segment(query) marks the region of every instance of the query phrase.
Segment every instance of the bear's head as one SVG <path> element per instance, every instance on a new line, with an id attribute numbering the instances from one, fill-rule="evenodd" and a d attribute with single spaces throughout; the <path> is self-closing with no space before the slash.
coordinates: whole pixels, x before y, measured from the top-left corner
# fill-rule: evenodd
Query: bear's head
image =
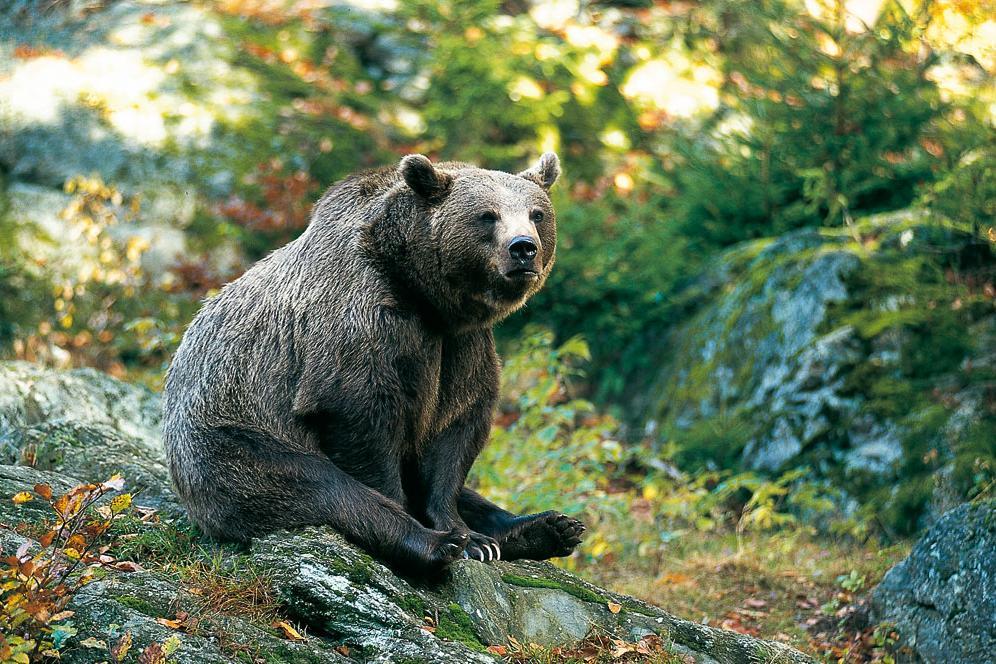
<path id="1" fill-rule="evenodd" d="M 424 305 L 431 307 L 447 327 L 463 329 L 491 326 L 523 305 L 544 283 L 554 264 L 556 241 L 556 218 L 548 192 L 561 173 L 557 155 L 546 152 L 534 167 L 514 175 L 457 163 L 434 164 L 421 154 L 403 157 L 397 170 L 401 180 L 388 197 L 384 220 L 393 239 L 381 238 L 395 262 L 392 268 L 405 283 L 407 291 L 415 292 Z"/>

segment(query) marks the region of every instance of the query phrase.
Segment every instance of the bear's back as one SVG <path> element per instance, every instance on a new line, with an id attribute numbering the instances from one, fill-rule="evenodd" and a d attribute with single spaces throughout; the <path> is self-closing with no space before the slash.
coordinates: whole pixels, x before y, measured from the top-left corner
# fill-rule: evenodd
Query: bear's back
<path id="1" fill-rule="evenodd" d="M 388 298 L 386 285 L 363 251 L 364 227 L 370 222 L 385 193 L 398 181 L 392 170 L 355 175 L 332 186 L 315 205 L 309 227 L 298 238 L 268 255 L 206 302 L 190 324 L 172 360 L 164 391 L 164 416 L 168 429 L 171 419 L 202 426 L 237 423 L 267 431 L 285 421 L 288 427 L 295 383 L 310 344 L 348 335 L 348 321 L 357 319 L 356 311 Z"/>

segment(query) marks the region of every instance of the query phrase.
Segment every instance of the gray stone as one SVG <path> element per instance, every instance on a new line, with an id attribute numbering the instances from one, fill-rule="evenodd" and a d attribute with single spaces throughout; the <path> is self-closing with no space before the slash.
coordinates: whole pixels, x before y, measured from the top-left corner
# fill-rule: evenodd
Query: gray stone
<path id="1" fill-rule="evenodd" d="M 874 620 L 894 623 L 903 643 L 913 649 L 924 661 L 951 664 L 990 664 L 996 661 L 996 500 L 958 506 L 940 519 L 914 547 L 908 558 L 890 570 L 871 595 Z"/>

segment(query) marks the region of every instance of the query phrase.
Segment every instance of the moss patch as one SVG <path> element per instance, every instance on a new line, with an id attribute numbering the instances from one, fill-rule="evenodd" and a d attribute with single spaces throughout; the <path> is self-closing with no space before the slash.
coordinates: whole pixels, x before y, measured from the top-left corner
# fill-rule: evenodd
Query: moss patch
<path id="1" fill-rule="evenodd" d="M 160 612 L 146 600 L 132 596 L 121 596 L 114 599 L 121 605 L 138 612 L 151 617 L 160 617 Z"/>
<path id="2" fill-rule="evenodd" d="M 418 596 L 413 594 L 408 594 L 400 597 L 396 602 L 398 606 L 409 614 L 421 617 L 426 614 L 425 602 Z"/>
<path id="3" fill-rule="evenodd" d="M 606 598 L 582 586 L 574 584 L 550 579 L 508 574 L 502 576 L 502 580 L 508 584 L 522 587 L 551 589 L 563 591 L 583 601 L 599 604 L 607 602 Z"/>
<path id="4" fill-rule="evenodd" d="M 473 622 L 468 614 L 456 603 L 449 603 L 445 612 L 440 612 L 437 628 L 435 635 L 439 638 L 450 641 L 458 641 L 475 651 L 486 652 L 486 648 L 476 635 Z"/>

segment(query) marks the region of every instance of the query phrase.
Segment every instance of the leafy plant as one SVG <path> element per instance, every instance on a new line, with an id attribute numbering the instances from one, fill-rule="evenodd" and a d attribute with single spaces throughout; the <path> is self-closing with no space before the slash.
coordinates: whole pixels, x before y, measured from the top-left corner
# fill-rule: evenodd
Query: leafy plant
<path id="1" fill-rule="evenodd" d="M 43 532 L 34 534 L 11 555 L 3 559 L 0 576 L 0 662 L 24 664 L 50 657 L 56 658 L 66 639 L 76 633 L 71 621 L 74 612 L 66 608 L 74 595 L 85 585 L 99 576 L 102 566 L 101 556 L 108 548 L 108 532 L 112 524 L 131 504 L 131 494 L 123 493 L 124 480 L 117 475 L 102 484 L 82 484 L 57 497 L 48 484 L 36 484 L 32 492 L 20 492 L 11 498 L 17 505 L 39 500 L 48 503 L 55 517 Z M 103 498 L 114 491 L 119 493 L 102 505 Z"/>

